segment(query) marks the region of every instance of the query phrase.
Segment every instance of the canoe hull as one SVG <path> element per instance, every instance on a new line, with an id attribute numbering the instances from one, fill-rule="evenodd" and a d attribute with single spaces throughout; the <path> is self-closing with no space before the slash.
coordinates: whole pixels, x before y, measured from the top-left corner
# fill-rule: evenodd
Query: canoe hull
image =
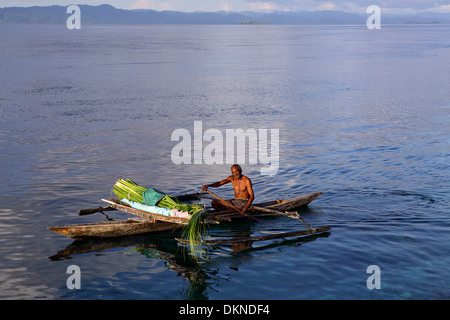
<path id="1" fill-rule="evenodd" d="M 129 220 L 115 221 L 70 225 L 54 227 L 49 227 L 48 229 L 75 240 L 102 238 L 113 238 L 138 235 L 156 232 L 173 231 L 184 226 L 176 223 L 156 221 L 138 221 L 130 218 Z"/>
<path id="2" fill-rule="evenodd" d="M 288 211 L 294 211 L 308 205 L 319 196 L 323 193 L 321 192 L 304 195 L 298 197 L 281 200 L 277 200 L 260 204 L 255 206 L 263 207 L 283 212 Z"/>

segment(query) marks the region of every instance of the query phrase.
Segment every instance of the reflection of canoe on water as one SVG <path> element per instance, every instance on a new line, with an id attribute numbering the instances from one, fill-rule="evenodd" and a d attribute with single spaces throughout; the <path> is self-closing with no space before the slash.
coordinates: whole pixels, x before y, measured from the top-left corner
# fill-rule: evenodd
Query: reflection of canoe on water
<path id="1" fill-rule="evenodd" d="M 115 199 L 103 200 L 110 205 L 103 208 L 84 210 L 92 212 L 115 209 L 138 216 L 140 218 L 118 221 L 112 221 L 96 223 L 80 224 L 47 228 L 53 231 L 74 239 L 105 238 L 112 238 L 156 232 L 171 231 L 182 228 L 190 221 L 187 218 L 171 217 L 152 212 L 136 209 L 127 204 Z M 309 204 L 321 194 L 320 192 L 282 200 L 276 200 L 253 205 L 251 217 L 284 216 L 301 219 L 296 212 L 284 213 L 287 211 L 297 210 Z M 204 217 L 205 223 L 212 224 L 218 224 L 248 217 L 239 215 L 233 209 L 221 212 L 211 211 L 206 211 Z M 308 226 L 309 230 L 297 235 L 308 235 L 329 230 L 330 228 L 326 227 L 315 229 Z M 196 198 L 200 195 L 187 195 L 178 197 L 184 200 L 191 200 Z"/>
<path id="2" fill-rule="evenodd" d="M 306 230 L 278 233 L 263 236 L 247 237 L 226 238 L 222 239 L 206 240 L 202 241 L 204 245 L 215 245 L 233 243 L 251 242 L 260 241 L 264 241 L 274 239 L 294 237 L 305 236 L 309 236 L 309 235 L 321 233 L 329 231 L 332 228 L 328 227 L 313 228 Z M 187 244 L 189 243 L 189 240 L 183 239 L 177 239 L 179 242 Z"/>

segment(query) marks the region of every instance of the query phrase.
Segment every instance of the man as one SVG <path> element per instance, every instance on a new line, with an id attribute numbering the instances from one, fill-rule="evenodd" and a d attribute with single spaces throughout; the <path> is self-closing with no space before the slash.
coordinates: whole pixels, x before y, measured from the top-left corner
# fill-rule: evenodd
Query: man
<path id="1" fill-rule="evenodd" d="M 237 212 L 242 215 L 245 215 L 248 209 L 254 201 L 254 195 L 251 180 L 247 177 L 242 174 L 242 170 L 240 165 L 236 164 L 231 167 L 231 171 L 232 175 L 223 180 L 210 184 L 202 186 L 202 191 L 206 191 L 210 187 L 219 187 L 226 184 L 231 182 L 234 188 L 235 198 L 230 200 L 224 200 L 231 204 L 235 207 L 241 211 Z M 214 200 L 210 203 L 214 209 L 218 211 L 224 210 L 228 207 L 219 200 Z"/>

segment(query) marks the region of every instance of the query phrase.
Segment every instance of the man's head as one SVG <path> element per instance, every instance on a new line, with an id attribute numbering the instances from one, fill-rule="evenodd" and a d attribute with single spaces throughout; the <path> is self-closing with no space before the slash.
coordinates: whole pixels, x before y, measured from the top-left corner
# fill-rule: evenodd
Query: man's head
<path id="1" fill-rule="evenodd" d="M 236 178 L 240 178 L 242 174 L 242 169 L 240 165 L 236 164 L 235 164 L 231 167 L 231 171 L 232 175 Z"/>

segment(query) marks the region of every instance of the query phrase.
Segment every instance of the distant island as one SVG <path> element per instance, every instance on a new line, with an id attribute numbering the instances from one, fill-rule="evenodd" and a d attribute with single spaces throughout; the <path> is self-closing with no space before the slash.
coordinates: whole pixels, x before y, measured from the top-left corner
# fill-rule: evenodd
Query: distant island
<path id="1" fill-rule="evenodd" d="M 246 12 L 189 12 L 142 10 L 130 10 L 118 9 L 110 5 L 91 6 L 87 5 L 79 5 L 81 13 L 82 24 L 186 24 L 209 25 L 325 25 L 365 25 L 369 15 L 364 12 L 359 14 L 335 11 L 272 12 L 268 13 Z M 34 6 L 32 7 L 10 7 L 0 8 L 0 24 L 65 24 L 68 17 L 65 6 Z M 397 16 L 382 14 L 382 24 L 450 24 L 450 14 L 424 13 L 420 15 L 405 15 Z"/>
<path id="2" fill-rule="evenodd" d="M 271 24 L 267 22 L 251 21 L 246 21 L 239 23 L 242 25 L 267 25 Z"/>

